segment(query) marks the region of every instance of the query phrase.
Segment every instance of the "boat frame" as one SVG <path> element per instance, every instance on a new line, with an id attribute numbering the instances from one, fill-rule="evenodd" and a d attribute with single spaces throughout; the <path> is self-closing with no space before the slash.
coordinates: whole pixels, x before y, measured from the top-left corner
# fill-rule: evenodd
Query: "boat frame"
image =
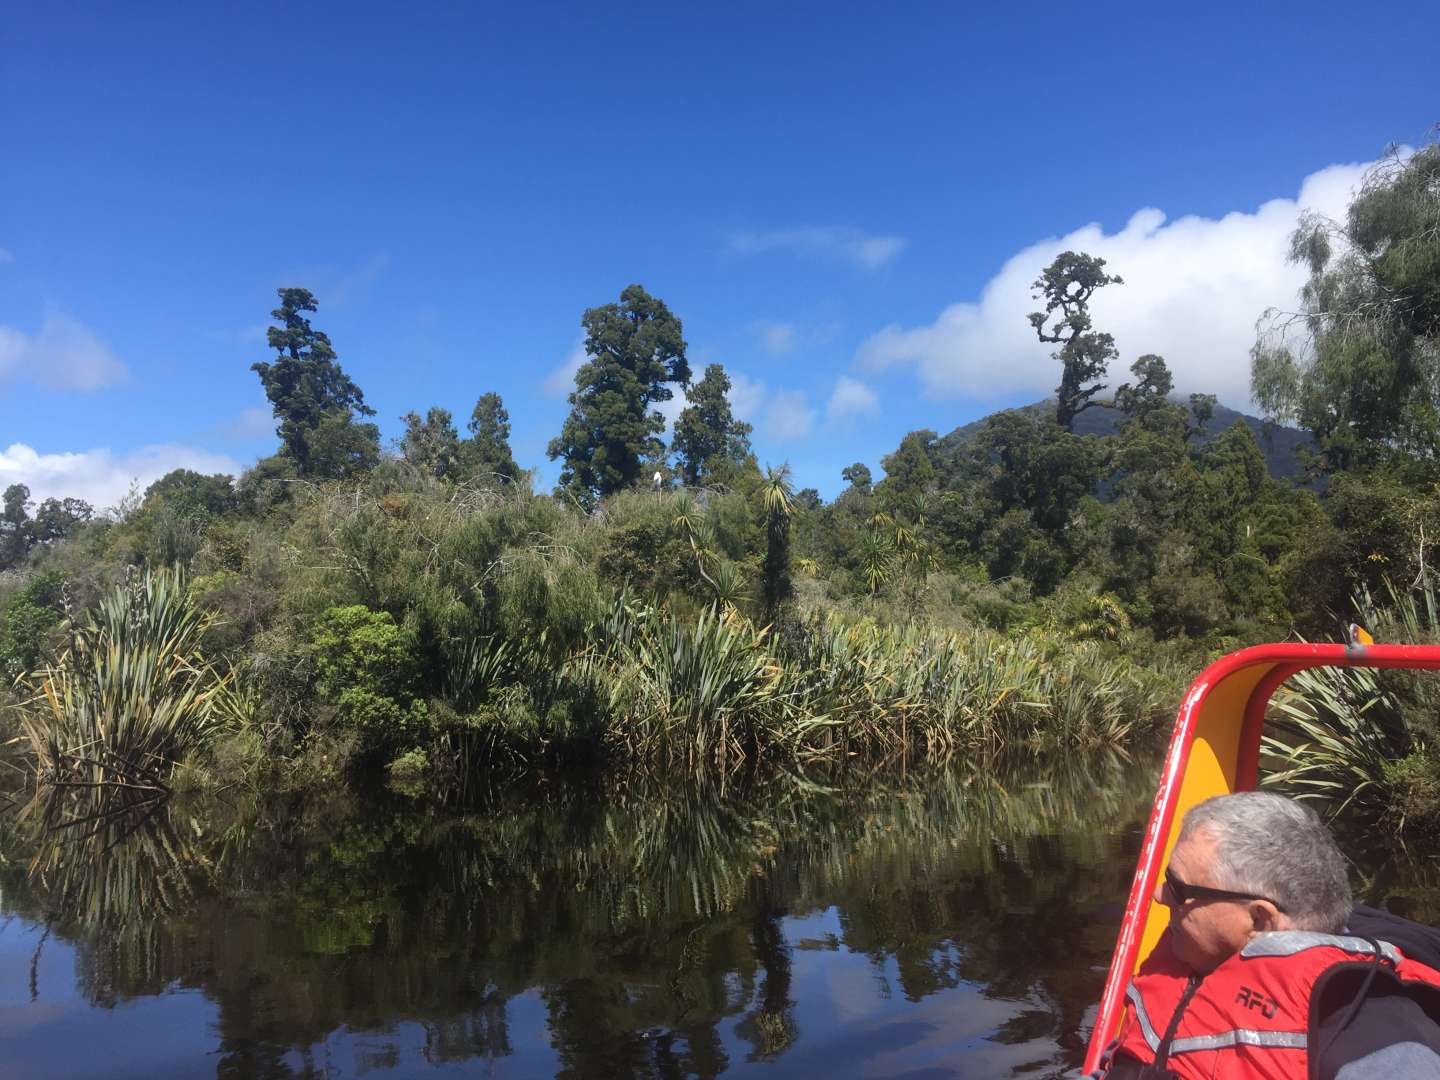
<path id="1" fill-rule="evenodd" d="M 1179 834 L 1173 827 L 1190 807 L 1212 796 L 1256 788 L 1261 739 L 1268 703 L 1281 684 L 1297 672 L 1316 667 L 1356 667 L 1386 669 L 1440 669 L 1440 646 L 1281 643 L 1256 646 L 1228 654 L 1208 666 L 1191 685 L 1179 709 L 1144 838 L 1083 1067 L 1085 1074 L 1097 1070 L 1102 1052 L 1118 1031 L 1128 983 L 1138 966 L 1148 956 L 1168 922 L 1168 910 L 1153 900 L 1156 883 Z"/>

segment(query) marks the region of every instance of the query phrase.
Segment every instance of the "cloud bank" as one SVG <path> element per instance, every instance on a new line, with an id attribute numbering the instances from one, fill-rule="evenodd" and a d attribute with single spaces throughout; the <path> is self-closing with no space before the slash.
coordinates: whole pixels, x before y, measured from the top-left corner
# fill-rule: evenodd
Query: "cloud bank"
<path id="1" fill-rule="evenodd" d="M 238 476 L 242 466 L 232 458 L 197 448 L 164 444 L 150 445 L 119 455 L 105 448 L 76 452 L 40 453 L 24 443 L 14 443 L 0 453 L 0 490 L 18 482 L 29 487 L 32 499 L 37 502 L 50 497 L 76 497 L 86 500 L 99 510 L 114 507 L 135 485 L 142 491 L 157 479 L 176 468 L 188 468 L 205 474 L 224 473 Z"/>
<path id="2" fill-rule="evenodd" d="M 1292 310 L 1306 271 L 1287 263 L 1288 238 L 1302 209 L 1342 217 L 1369 164 L 1335 164 L 1305 178 L 1296 197 L 1272 199 L 1251 213 L 1233 212 L 1217 220 L 1193 216 L 1170 221 L 1156 208 L 1139 209 L 1119 232 L 1107 234 L 1095 223 L 1035 244 L 1012 256 L 984 287 L 978 301 L 949 304 L 931 324 L 909 328 L 891 325 L 871 336 L 858 349 L 857 362 L 869 371 L 911 365 L 929 393 L 987 401 L 1023 394 L 1050 394 L 1059 381 L 1059 364 L 1050 356 L 1055 346 L 1039 344 L 1025 316 L 1043 305 L 1031 299 L 1031 283 L 1058 253 L 1071 249 L 1102 257 L 1126 282 L 1097 292 L 1090 305 L 1096 327 L 1114 334 L 1121 356 L 1110 368 L 1110 387 L 1126 380 L 1130 363 L 1147 352 L 1164 355 L 1174 375 L 1177 392 L 1215 392 L 1223 403 L 1242 408 L 1249 405 L 1249 350 L 1254 341 L 1256 321 L 1269 306 Z"/>
<path id="3" fill-rule="evenodd" d="M 870 234 L 856 228 L 841 226 L 827 226 L 744 232 L 731 237 L 728 250 L 740 255 L 752 255 L 778 251 L 842 262 L 867 271 L 877 270 L 897 258 L 906 246 L 907 240 L 902 237 Z"/>
<path id="4" fill-rule="evenodd" d="M 47 387 L 92 391 L 119 381 L 127 374 L 126 369 L 110 348 L 85 326 L 64 314 L 52 311 L 45 315 L 38 333 L 30 335 L 11 327 L 0 326 L 0 382 L 10 377 L 21 378 Z"/>

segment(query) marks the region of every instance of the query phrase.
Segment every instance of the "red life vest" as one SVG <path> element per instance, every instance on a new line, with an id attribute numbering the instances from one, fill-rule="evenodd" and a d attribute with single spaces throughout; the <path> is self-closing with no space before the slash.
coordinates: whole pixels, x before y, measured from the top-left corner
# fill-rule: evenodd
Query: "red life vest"
<path id="1" fill-rule="evenodd" d="M 1305 1080 L 1308 1074 L 1308 1046 L 1319 1017 L 1312 1016 L 1312 998 L 1323 977 L 1343 969 L 1366 970 L 1377 963 L 1374 945 L 1367 939 L 1300 931 L 1280 931 L 1258 934 L 1240 951 L 1192 987 L 1192 972 L 1171 952 L 1168 929 L 1128 988 L 1129 1010 L 1118 1037 L 1118 1049 L 1146 1064 L 1153 1063 L 1178 1009 L 1184 1004 L 1164 1065 L 1178 1078 L 1244 1077 L 1265 1080 Z M 1382 941 L 1379 965 L 1403 987 L 1407 983 L 1440 988 L 1440 972 L 1405 957 L 1392 945 Z"/>

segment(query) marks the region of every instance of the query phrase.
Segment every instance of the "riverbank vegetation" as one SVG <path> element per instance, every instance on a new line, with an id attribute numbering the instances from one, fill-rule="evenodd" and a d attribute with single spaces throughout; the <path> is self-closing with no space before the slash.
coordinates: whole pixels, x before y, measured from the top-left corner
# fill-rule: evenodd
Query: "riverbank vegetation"
<path id="1" fill-rule="evenodd" d="M 582 316 L 586 352 L 561 432 L 549 446 L 561 483 L 544 495 L 512 453 L 503 401 L 480 392 L 464 438 L 443 406 L 406 414 L 404 436 L 386 453 L 362 391 L 343 371 L 336 346 L 309 321 L 319 301 L 305 288 L 281 288 L 268 339 L 274 356 L 253 366 L 276 416 L 280 450 L 237 478 L 175 471 L 104 515 L 71 498 L 33 504 L 20 484 L 6 490 L 0 525 L 0 667 L 13 682 L 8 716 L 30 750 L 28 768 L 50 782 L 146 786 L 326 783 L 359 766 L 387 767 L 396 783 L 426 786 L 504 764 L 604 763 L 690 772 L 831 759 L 941 758 L 1019 745 L 1122 745 L 1168 718 L 1186 681 L 1217 652 L 1293 634 L 1333 638 L 1361 604 L 1382 635 L 1433 635 L 1433 580 L 1440 511 L 1440 188 L 1440 147 L 1430 146 L 1376 170 L 1342 222 L 1301 221 L 1293 253 L 1311 271 L 1299 314 L 1269 318 L 1254 349 L 1254 390 L 1270 421 L 1298 423 L 1312 439 L 1303 476 L 1272 475 L 1259 425 L 1215 426 L 1216 400 L 1200 393 L 1178 403 L 1164 358 L 1140 354 L 1117 387 L 1102 381 L 1121 351 L 1088 312 L 1095 290 L 1125 288 L 1101 259 L 1066 252 L 1037 281 L 1036 341 L 1057 345 L 1059 401 L 1000 413 L 946 436 L 911 431 L 875 473 L 860 461 L 844 469 L 845 488 L 831 503 L 757 462 L 720 363 L 692 373 L 679 316 L 637 284 Z M 1309 679 L 1279 705 L 1291 723 L 1271 747 L 1287 780 L 1316 795 L 1345 789 L 1352 809 L 1407 823 L 1433 820 L 1438 756 L 1425 693 L 1346 674 L 1338 683 Z M 686 394 L 668 443 L 659 404 Z"/>

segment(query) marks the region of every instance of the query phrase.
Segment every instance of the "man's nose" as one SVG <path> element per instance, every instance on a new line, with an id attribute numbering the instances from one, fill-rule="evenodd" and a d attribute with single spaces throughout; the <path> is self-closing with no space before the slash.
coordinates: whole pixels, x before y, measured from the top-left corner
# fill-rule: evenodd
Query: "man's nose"
<path id="1" fill-rule="evenodd" d="M 1165 888 L 1163 875 L 1157 879 L 1157 880 L 1152 892 L 1152 899 L 1155 903 L 1164 905 L 1166 903 L 1165 898 Z"/>

